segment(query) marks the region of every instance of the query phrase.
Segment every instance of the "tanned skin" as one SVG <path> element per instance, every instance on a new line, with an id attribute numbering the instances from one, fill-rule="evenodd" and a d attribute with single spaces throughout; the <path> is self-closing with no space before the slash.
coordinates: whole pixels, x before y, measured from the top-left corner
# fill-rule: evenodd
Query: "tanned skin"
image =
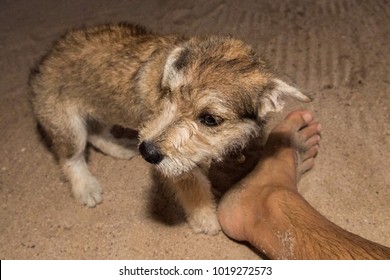
<path id="1" fill-rule="evenodd" d="M 390 248 L 368 240 L 345 230 L 328 220 L 310 205 L 299 193 L 297 189 L 297 182 L 300 176 L 312 168 L 314 164 L 314 159 L 318 151 L 321 131 L 321 126 L 309 111 L 296 111 L 289 114 L 285 120 L 273 129 L 266 144 L 267 153 L 259 162 L 254 171 L 237 184 L 230 192 L 226 194 L 219 206 L 218 213 L 219 221 L 224 232 L 230 237 L 236 240 L 247 241 L 271 259 L 390 259 Z"/>

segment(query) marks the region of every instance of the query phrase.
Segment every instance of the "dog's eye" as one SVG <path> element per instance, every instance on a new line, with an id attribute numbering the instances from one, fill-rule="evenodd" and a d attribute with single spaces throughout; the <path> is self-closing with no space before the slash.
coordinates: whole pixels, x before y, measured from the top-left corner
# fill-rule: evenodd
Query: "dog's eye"
<path id="1" fill-rule="evenodd" d="M 204 114 L 199 117 L 199 121 L 203 124 L 207 126 L 212 127 L 220 125 L 223 121 L 223 119 L 219 118 L 219 117 L 208 114 Z"/>

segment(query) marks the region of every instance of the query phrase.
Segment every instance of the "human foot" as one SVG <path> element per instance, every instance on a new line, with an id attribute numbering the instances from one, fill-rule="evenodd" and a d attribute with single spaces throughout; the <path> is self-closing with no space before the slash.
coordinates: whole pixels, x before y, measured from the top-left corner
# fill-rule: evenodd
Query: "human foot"
<path id="1" fill-rule="evenodd" d="M 296 183 L 300 176 L 311 169 L 314 164 L 314 158 L 318 152 L 320 137 L 321 125 L 315 121 L 311 113 L 307 111 L 294 111 L 287 116 L 284 121 L 275 127 L 271 132 L 265 146 L 265 153 L 253 171 L 236 185 L 235 187 L 224 196 L 218 207 L 218 218 L 223 231 L 230 237 L 237 240 L 246 241 L 251 241 L 251 230 L 253 224 L 265 224 L 270 222 L 267 218 L 274 205 L 270 205 L 270 198 L 275 196 L 278 191 L 287 191 L 293 193 L 297 193 Z M 257 232 L 256 235 L 266 234 L 266 232 Z"/>

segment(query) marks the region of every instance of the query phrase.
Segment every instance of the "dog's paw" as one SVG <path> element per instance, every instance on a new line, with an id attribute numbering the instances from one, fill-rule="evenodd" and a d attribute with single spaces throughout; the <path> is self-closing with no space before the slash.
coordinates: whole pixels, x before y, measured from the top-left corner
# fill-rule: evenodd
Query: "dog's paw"
<path id="1" fill-rule="evenodd" d="M 192 213 L 188 217 L 188 221 L 190 226 L 195 233 L 203 233 L 209 235 L 216 235 L 221 230 L 217 217 L 215 210 L 211 208 L 201 208 L 203 209 L 198 209 Z"/>
<path id="2" fill-rule="evenodd" d="M 87 180 L 82 182 L 80 182 L 73 186 L 73 193 L 75 197 L 82 205 L 86 205 L 88 207 L 94 207 L 98 204 L 102 202 L 102 191 L 101 187 L 99 183 L 95 178 L 92 177 Z"/>

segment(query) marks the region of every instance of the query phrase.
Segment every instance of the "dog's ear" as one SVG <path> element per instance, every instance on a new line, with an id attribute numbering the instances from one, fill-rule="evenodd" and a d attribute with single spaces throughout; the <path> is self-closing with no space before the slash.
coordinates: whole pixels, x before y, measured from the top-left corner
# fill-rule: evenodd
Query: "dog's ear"
<path id="1" fill-rule="evenodd" d="M 269 85 L 261 97 L 259 110 L 258 113 L 259 117 L 265 117 L 268 113 L 273 112 L 277 112 L 282 110 L 284 106 L 286 97 L 291 97 L 303 102 L 310 102 L 312 99 L 302 93 L 301 91 L 277 78 L 272 78 Z"/>
<path id="2" fill-rule="evenodd" d="M 189 62 L 190 57 L 190 53 L 188 48 L 182 47 L 177 47 L 170 53 L 165 64 L 162 82 L 162 86 L 172 89 L 176 88 L 183 84 L 185 80 L 185 74 L 184 76 L 185 69 Z"/>

